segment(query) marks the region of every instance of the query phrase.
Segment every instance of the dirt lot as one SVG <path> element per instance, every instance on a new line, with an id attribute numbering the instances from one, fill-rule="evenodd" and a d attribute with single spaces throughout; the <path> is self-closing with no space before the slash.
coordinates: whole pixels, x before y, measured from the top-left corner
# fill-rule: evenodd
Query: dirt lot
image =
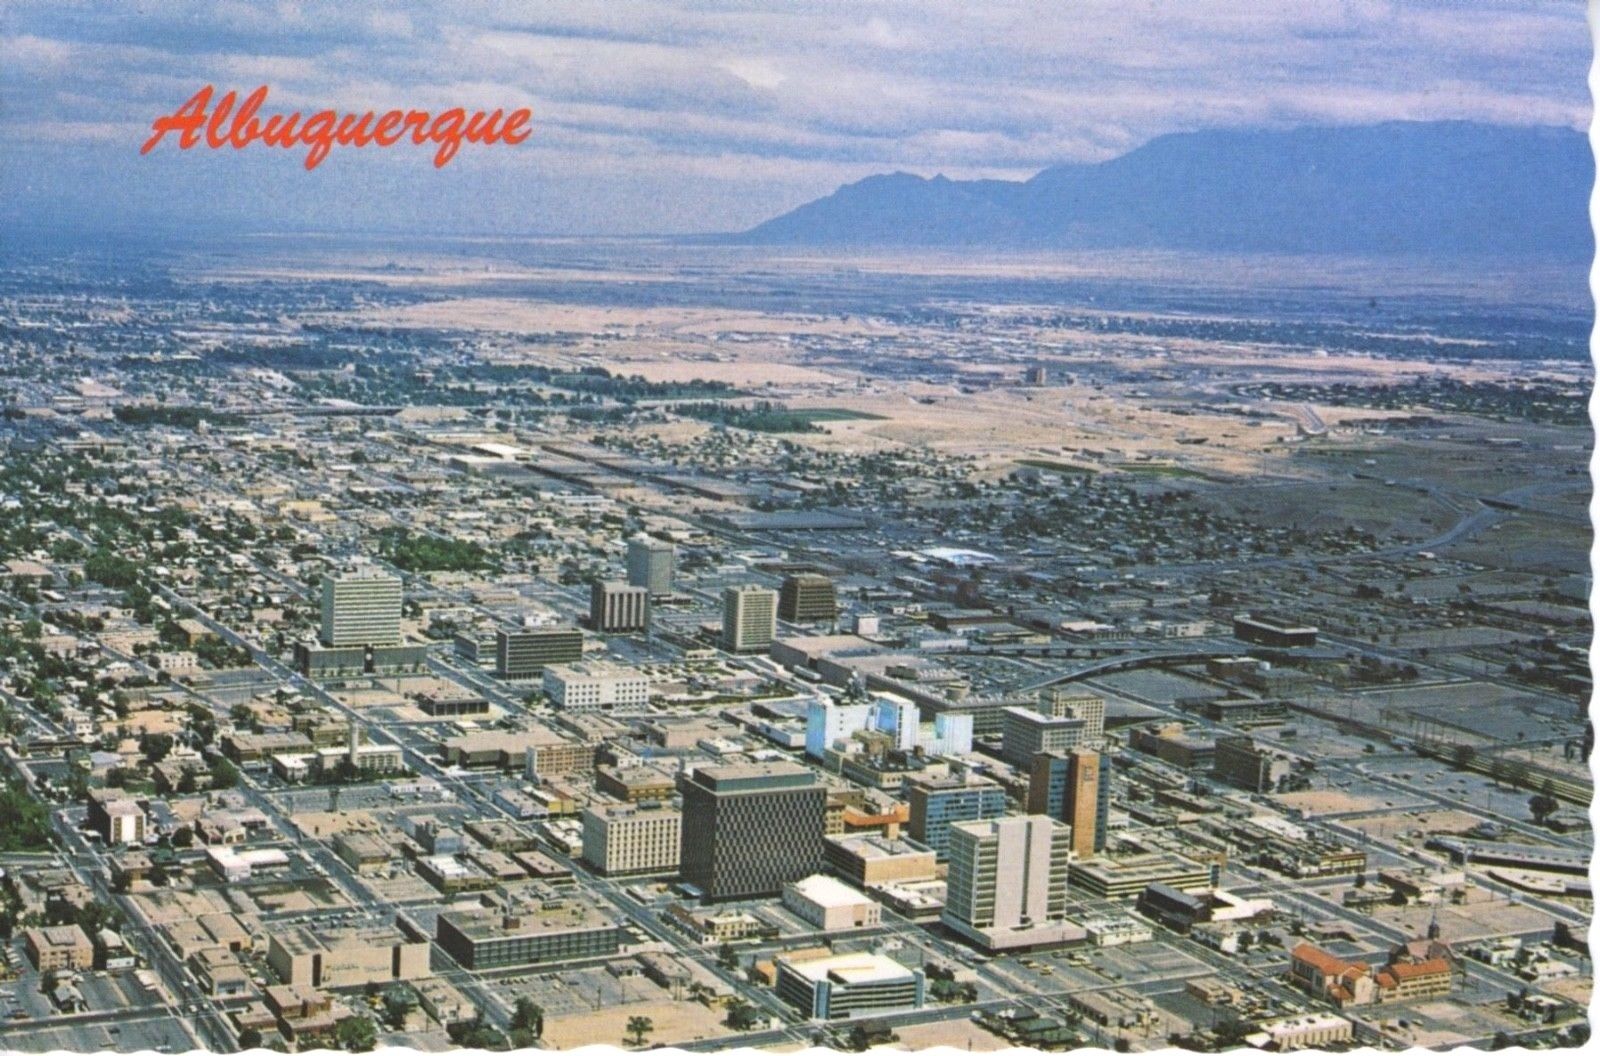
<path id="1" fill-rule="evenodd" d="M 1330 813 L 1344 813 L 1383 809 L 1383 800 L 1376 797 L 1360 796 L 1336 789 L 1325 789 L 1286 793 L 1276 796 L 1277 801 L 1286 807 L 1299 809 L 1308 817 Z"/>
<path id="2" fill-rule="evenodd" d="M 627 1045 L 624 1035 L 628 1020 L 634 1016 L 646 1016 L 654 1022 L 654 1028 L 646 1043 L 674 1044 L 729 1034 L 731 1030 L 721 1024 L 721 1014 L 696 1001 L 668 1001 L 637 1004 L 546 1019 L 542 1046 L 551 1049 L 569 1049 L 592 1044 Z"/>
<path id="3" fill-rule="evenodd" d="M 925 1024 L 897 1029 L 901 1040 L 884 1048 L 914 1051 L 936 1046 L 943 1046 L 970 1051 L 996 1051 L 1011 1048 L 1009 1042 L 987 1031 L 969 1019 L 964 1018 L 941 1023 Z"/>
<path id="4" fill-rule="evenodd" d="M 1364 818 L 1346 819 L 1345 824 L 1379 838 L 1388 838 L 1413 829 L 1419 829 L 1428 834 L 1447 834 L 1463 832 L 1470 829 L 1481 820 L 1475 816 L 1461 811 L 1433 811 L 1394 815 L 1387 815 Z"/>

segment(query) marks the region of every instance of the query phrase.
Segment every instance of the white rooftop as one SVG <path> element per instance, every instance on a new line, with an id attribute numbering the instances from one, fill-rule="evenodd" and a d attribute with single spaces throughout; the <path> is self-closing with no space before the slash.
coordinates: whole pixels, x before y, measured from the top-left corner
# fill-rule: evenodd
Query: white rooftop
<path id="1" fill-rule="evenodd" d="M 816 874 L 794 882 L 791 887 L 798 895 L 815 904 L 829 908 L 845 907 L 872 903 L 871 899 L 859 891 L 830 876 Z"/>
<path id="2" fill-rule="evenodd" d="M 911 970 L 886 956 L 863 952 L 856 952 L 801 962 L 785 961 L 792 970 L 813 982 L 831 981 L 848 985 L 895 982 L 912 978 Z"/>

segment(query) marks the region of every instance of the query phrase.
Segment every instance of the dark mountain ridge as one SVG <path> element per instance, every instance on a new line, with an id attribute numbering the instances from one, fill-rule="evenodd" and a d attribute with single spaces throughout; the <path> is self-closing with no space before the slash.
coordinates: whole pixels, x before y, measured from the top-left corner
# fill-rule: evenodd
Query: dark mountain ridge
<path id="1" fill-rule="evenodd" d="M 897 246 L 1092 249 L 1133 248 L 1234 252 L 1529 256 L 1589 259 L 1594 251 L 1587 207 L 1595 166 L 1586 136 L 1572 129 L 1451 122 L 1392 122 L 1369 126 L 1300 128 L 1288 131 L 1213 130 L 1165 135 L 1112 160 L 1049 167 L 1026 181 L 929 179 L 901 172 L 869 177 L 743 232 L 731 241 L 778 245 Z"/>

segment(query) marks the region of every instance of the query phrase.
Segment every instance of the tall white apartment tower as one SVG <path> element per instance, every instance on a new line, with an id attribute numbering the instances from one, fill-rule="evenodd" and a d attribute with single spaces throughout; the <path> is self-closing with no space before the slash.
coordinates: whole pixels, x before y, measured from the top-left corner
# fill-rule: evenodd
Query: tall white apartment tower
<path id="1" fill-rule="evenodd" d="M 1004 931 L 1039 926 L 1065 918 L 1071 835 L 1071 827 L 1047 816 L 1025 815 L 959 823 L 950 826 L 950 861 L 945 919 L 957 930 L 965 932 Z"/>
<path id="2" fill-rule="evenodd" d="M 335 648 L 376 645 L 395 645 L 401 642 L 402 583 L 398 577 L 373 569 L 325 577 L 322 582 L 321 617 L 321 640 L 324 645 Z"/>
<path id="3" fill-rule="evenodd" d="M 770 589 L 751 584 L 724 589 L 723 601 L 722 646 L 730 652 L 750 652 L 763 651 L 770 647 L 775 637 L 778 593 Z"/>

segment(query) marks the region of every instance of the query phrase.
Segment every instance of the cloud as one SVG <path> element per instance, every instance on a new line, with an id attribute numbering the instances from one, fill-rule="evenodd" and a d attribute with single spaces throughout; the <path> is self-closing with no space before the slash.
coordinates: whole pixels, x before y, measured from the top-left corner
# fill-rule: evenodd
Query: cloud
<path id="1" fill-rule="evenodd" d="M 506 198 L 510 181 L 552 204 L 538 219 L 567 230 L 579 216 L 615 231 L 653 231 L 685 223 L 729 227 L 735 218 L 762 216 L 875 170 L 1021 176 L 1053 163 L 1104 159 L 1165 132 L 1224 125 L 1263 126 L 1444 118 L 1585 126 L 1591 110 L 1585 82 L 1591 42 L 1580 8 L 1534 0 L 1412 0 L 1278 0 L 1268 5 L 1230 0 L 1076 0 L 1072 3 L 866 0 L 567 0 L 558 4 L 472 0 L 407 4 L 173 0 L 157 5 L 108 5 L 85 0 L 9 0 L 0 26 L 0 159 L 23 151 L 63 168 L 16 182 L 13 162 L 0 160 L 0 201 L 9 182 L 56 189 L 49 202 L 22 196 L 13 206 L 73 212 L 73 202 L 143 200 L 144 184 L 183 170 L 142 163 L 134 151 L 151 119 L 180 105 L 201 82 L 245 89 L 267 82 L 277 108 L 529 107 L 535 111 L 536 134 L 524 149 L 452 163 Z M 411 179 L 420 206 L 462 191 L 458 178 L 412 177 L 412 160 L 368 153 L 326 163 L 350 172 L 325 179 L 317 193 L 361 195 L 361 173 Z M 235 158 L 225 171 L 251 193 L 288 201 L 307 184 L 290 160 L 276 154 Z M 613 202 L 570 202 L 566 215 L 548 190 L 586 182 L 596 196 L 623 182 L 631 189 Z"/>

